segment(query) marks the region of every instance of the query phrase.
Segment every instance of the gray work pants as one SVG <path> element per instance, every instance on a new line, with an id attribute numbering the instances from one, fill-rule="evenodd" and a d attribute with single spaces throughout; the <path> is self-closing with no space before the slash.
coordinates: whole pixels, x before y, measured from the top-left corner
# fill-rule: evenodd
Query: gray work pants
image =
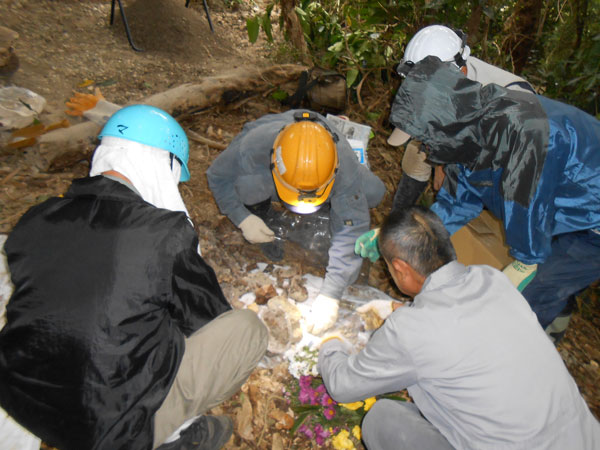
<path id="1" fill-rule="evenodd" d="M 363 440 L 368 450 L 449 450 L 453 448 L 444 436 L 429 422 L 421 415 L 416 405 L 412 403 L 397 401 L 386 399 L 380 399 L 373 405 L 363 420 L 362 429 Z"/>
<path id="2" fill-rule="evenodd" d="M 219 316 L 185 340 L 186 348 L 174 382 L 166 398 L 154 417 L 154 448 L 159 446 L 187 420 L 202 414 L 226 400 L 238 391 L 266 352 L 268 337 L 267 329 L 254 312 L 247 310 L 231 310 Z"/>

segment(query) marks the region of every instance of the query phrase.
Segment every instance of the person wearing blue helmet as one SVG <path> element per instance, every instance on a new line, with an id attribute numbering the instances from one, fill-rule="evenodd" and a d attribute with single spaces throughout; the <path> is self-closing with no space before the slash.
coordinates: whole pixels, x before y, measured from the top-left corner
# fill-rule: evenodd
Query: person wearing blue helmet
<path id="1" fill-rule="evenodd" d="M 14 419 L 49 445 L 62 449 L 219 449 L 232 435 L 233 423 L 228 417 L 203 415 L 206 411 L 236 393 L 267 350 L 267 330 L 255 313 L 247 310 L 233 310 L 221 290 L 215 273 L 199 253 L 198 239 L 178 189 L 178 182 L 189 180 L 188 143 L 184 130 L 170 115 L 159 109 L 142 104 L 123 108 L 112 115 L 100 133 L 101 142 L 94 155 L 89 177 L 74 181 L 66 193 L 31 208 L 19 221 L 4 244 L 14 289 L 7 306 L 7 323 L 0 332 L 0 406 Z"/>

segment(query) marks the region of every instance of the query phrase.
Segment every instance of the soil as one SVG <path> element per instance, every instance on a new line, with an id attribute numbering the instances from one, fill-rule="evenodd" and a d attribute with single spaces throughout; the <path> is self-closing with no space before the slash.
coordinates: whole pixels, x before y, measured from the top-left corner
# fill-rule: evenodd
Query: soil
<path id="1" fill-rule="evenodd" d="M 14 85 L 27 88 L 43 96 L 48 104 L 38 119 L 46 125 L 66 119 L 64 104 L 75 91 L 90 92 L 98 86 L 108 101 L 120 104 L 135 101 L 175 86 L 241 67 L 266 67 L 275 63 L 294 62 L 286 46 L 278 37 L 277 20 L 273 20 L 275 43 L 267 43 L 262 34 L 254 45 L 248 42 L 245 20 L 263 8 L 260 1 L 251 3 L 240 0 L 225 2 L 214 0 L 208 3 L 214 31 L 210 30 L 206 14 L 199 0 L 192 0 L 188 9 L 184 0 L 122 0 L 135 45 L 145 50 L 135 52 L 128 42 L 117 2 L 114 25 L 109 24 L 111 5 L 109 0 L 3 0 L 0 4 L 0 24 L 20 33 L 13 46 L 21 64 L 15 72 L 0 78 L 0 86 Z M 247 265 L 265 258 L 254 246 L 247 244 L 228 219 L 220 214 L 208 189 L 204 172 L 221 150 L 191 141 L 190 160 L 191 180 L 180 188 L 200 237 L 204 257 L 215 269 L 229 299 L 243 291 Z M 286 420 L 279 420 L 267 411 L 285 408 L 280 399 L 282 386 L 290 382 L 290 375 L 284 366 L 257 369 L 239 394 L 212 412 L 228 414 L 236 418 L 236 432 L 225 448 L 253 448 L 257 449 L 310 448 L 317 445 L 297 435 L 291 438 Z M 37 146 L 16 150 L 5 148 L 0 151 L 0 232 L 8 233 L 26 209 L 49 197 L 63 193 L 73 178 L 85 176 L 89 170 L 89 158 L 76 159 L 51 172 L 38 170 L 33 162 L 38 156 Z M 564 340 L 558 346 L 561 355 L 596 417 L 600 417 L 600 341 L 598 303 L 598 289 L 590 289 L 582 296 Z M 270 112 L 284 111 L 285 107 L 268 96 L 259 96 L 231 105 L 220 105 L 179 118 L 182 125 L 213 141 L 226 144 L 240 131 L 244 123 Z M 399 155 L 384 143 L 390 131 L 382 118 L 375 122 L 365 119 L 365 112 L 355 101 L 344 113 L 354 120 L 372 125 L 376 135 L 368 147 L 371 169 L 385 182 L 388 191 L 381 205 L 372 212 L 372 223 L 379 224 L 388 211 L 401 172 Z M 375 264 L 364 263 L 361 280 L 399 298 L 381 261 Z M 323 267 L 299 248 L 288 243 L 283 263 L 323 277 Z M 371 106 L 387 101 L 394 87 L 365 83 L 361 93 L 362 104 Z M 0 144 L 8 142 L 8 132 L 0 134 Z M 82 119 L 67 117 L 74 124 Z M 90 143 L 88 156 L 95 147 Z"/>

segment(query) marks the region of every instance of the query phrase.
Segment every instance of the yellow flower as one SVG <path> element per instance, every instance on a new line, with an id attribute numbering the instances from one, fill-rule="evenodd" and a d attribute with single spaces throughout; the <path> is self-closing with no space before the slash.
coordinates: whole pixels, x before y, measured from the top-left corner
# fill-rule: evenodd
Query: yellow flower
<path id="1" fill-rule="evenodd" d="M 355 448 L 354 444 L 349 438 L 349 432 L 346 430 L 342 430 L 334 437 L 333 437 L 331 442 L 333 446 L 336 450 L 354 450 Z"/>
<path id="2" fill-rule="evenodd" d="M 352 430 L 352 433 L 355 438 L 360 441 L 361 439 L 361 429 L 359 425 L 355 425 Z"/>
<path id="3" fill-rule="evenodd" d="M 347 403 L 339 403 L 339 405 L 347 409 L 352 410 L 356 410 L 364 405 L 362 401 L 357 401 L 359 402 Z"/>
<path id="4" fill-rule="evenodd" d="M 364 401 L 365 405 L 364 406 L 364 410 L 367 411 L 371 408 L 372 405 L 376 402 L 376 398 L 375 397 L 371 397 L 365 400 Z"/>

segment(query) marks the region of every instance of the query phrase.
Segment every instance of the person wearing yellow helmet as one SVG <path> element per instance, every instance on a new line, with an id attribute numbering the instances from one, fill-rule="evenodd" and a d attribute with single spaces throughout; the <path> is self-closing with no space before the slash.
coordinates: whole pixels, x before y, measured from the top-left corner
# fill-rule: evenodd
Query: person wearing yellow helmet
<path id="1" fill-rule="evenodd" d="M 288 209 L 300 214 L 305 214 L 317 211 L 327 200 L 332 190 L 339 165 L 336 147 L 331 135 L 321 124 L 307 120 L 302 120 L 288 125 L 278 134 L 273 145 L 271 160 L 273 178 L 278 195 L 281 200 Z M 303 113 L 308 117 L 309 113 Z"/>
<path id="2" fill-rule="evenodd" d="M 362 261 L 360 256 L 354 254 L 354 241 L 370 227 L 369 209 L 378 205 L 385 193 L 385 187 L 381 180 L 358 161 L 349 143 L 322 115 L 306 110 L 291 110 L 280 114 L 270 114 L 248 123 L 211 165 L 207 172 L 208 183 L 219 208 L 242 232 L 248 242 L 265 246 L 280 243 L 283 236 L 277 235 L 266 223 L 272 201 L 279 201 L 289 210 L 298 214 L 311 214 L 321 209 L 319 214 L 329 211 L 329 230 L 331 234 L 326 275 L 318 296 L 313 303 L 307 329 L 317 335 L 332 326 L 337 318 L 338 302 L 345 288 L 357 279 Z"/>

